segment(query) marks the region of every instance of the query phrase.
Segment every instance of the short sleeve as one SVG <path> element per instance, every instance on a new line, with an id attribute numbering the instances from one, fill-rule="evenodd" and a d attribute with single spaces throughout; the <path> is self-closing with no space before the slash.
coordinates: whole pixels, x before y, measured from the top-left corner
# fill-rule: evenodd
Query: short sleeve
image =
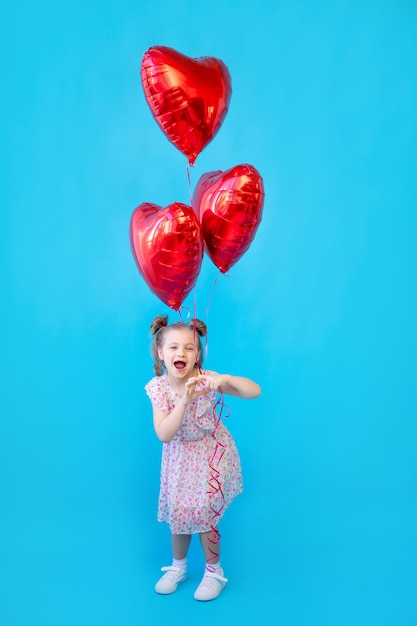
<path id="1" fill-rule="evenodd" d="M 164 377 L 160 376 L 156 376 L 149 381 L 145 386 L 145 390 L 152 403 L 156 405 L 160 410 L 164 412 L 168 412 L 169 408 Z"/>

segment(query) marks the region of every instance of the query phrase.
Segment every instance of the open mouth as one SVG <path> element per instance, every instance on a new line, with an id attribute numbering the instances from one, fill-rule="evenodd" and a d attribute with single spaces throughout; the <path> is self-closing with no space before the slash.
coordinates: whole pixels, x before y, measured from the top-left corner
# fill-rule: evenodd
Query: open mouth
<path id="1" fill-rule="evenodd" d="M 175 361 L 174 365 L 177 370 L 181 371 L 185 369 L 186 365 L 187 364 L 183 361 L 182 361 L 178 360 L 180 361 Z"/>

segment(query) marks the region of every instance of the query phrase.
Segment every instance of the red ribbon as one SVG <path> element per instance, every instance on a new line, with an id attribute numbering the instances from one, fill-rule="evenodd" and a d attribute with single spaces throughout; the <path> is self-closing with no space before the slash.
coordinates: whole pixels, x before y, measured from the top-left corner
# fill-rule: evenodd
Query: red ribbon
<path id="1" fill-rule="evenodd" d="M 217 469 L 226 450 L 226 446 L 217 438 L 217 430 L 222 418 L 227 418 L 230 414 L 230 410 L 224 402 L 224 395 L 220 387 L 218 397 L 213 407 L 213 415 L 215 419 L 215 423 L 213 431 L 211 435 L 214 441 L 213 451 L 209 459 L 208 463 L 210 471 L 210 476 L 208 482 L 208 489 L 207 493 L 210 499 L 210 507 L 213 514 L 211 520 L 211 530 L 208 535 L 209 549 L 212 555 L 207 561 L 206 568 L 210 571 L 214 571 L 214 568 L 210 565 L 210 561 L 218 560 L 219 551 L 214 549 L 218 543 L 221 536 L 217 528 L 216 520 L 220 518 L 222 512 L 226 504 L 225 496 L 224 495 L 220 478 L 220 471 Z M 196 339 L 196 326 L 195 322 L 196 316 L 196 298 L 194 304 L 194 322 L 193 326 L 194 334 L 194 342 Z M 221 505 L 217 507 L 214 506 L 214 499 L 218 493 L 221 497 Z M 203 374 L 199 363 L 196 364 L 200 374 Z M 213 286 L 213 291 L 217 280 L 218 276 Z M 207 308 L 207 317 L 208 313 L 210 304 Z M 206 337 L 206 351 L 208 348 Z"/>
<path id="2" fill-rule="evenodd" d="M 209 460 L 210 476 L 208 483 L 209 488 L 207 492 L 210 499 L 210 507 L 213 514 L 211 520 L 211 531 L 208 536 L 209 546 L 209 550 L 213 556 L 208 559 L 206 567 L 210 570 L 215 571 L 208 563 L 218 558 L 219 551 L 214 549 L 218 543 L 221 536 L 217 528 L 216 520 L 220 518 L 222 512 L 226 504 L 225 496 L 224 495 L 220 478 L 220 471 L 217 469 L 225 452 L 226 447 L 218 438 L 216 433 L 222 417 L 227 417 L 231 414 L 224 402 L 222 392 L 219 388 L 219 396 L 213 408 L 213 413 L 215 417 L 215 426 L 211 436 L 215 440 L 213 451 Z M 222 503 L 220 506 L 214 507 L 214 499 L 220 493 Z M 228 412 L 224 415 L 226 408 Z"/>

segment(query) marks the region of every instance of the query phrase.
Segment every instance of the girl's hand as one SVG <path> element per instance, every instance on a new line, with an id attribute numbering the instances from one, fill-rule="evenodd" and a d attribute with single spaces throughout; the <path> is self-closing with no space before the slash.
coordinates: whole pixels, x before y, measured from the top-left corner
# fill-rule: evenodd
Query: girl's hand
<path id="1" fill-rule="evenodd" d="M 181 399 L 183 404 L 187 405 L 200 395 L 204 395 L 211 391 L 217 391 L 247 399 L 257 398 L 261 393 L 261 389 L 259 385 L 250 379 L 238 376 L 227 374 L 221 374 L 211 371 L 203 371 L 202 373 L 189 379 L 185 385 L 185 392 Z"/>
<path id="2" fill-rule="evenodd" d="M 221 386 L 227 383 L 229 376 L 222 374 L 218 374 L 212 371 L 208 372 L 203 371 L 202 375 L 200 376 L 204 381 L 205 386 L 207 390 L 216 390 L 216 391 L 220 390 Z"/>
<path id="3" fill-rule="evenodd" d="M 190 378 L 185 384 L 185 391 L 181 399 L 183 404 L 187 405 L 200 396 L 207 394 L 210 388 L 206 386 L 205 381 L 205 377 L 202 375 L 198 375 Z"/>
<path id="4" fill-rule="evenodd" d="M 259 385 L 253 381 L 247 378 L 228 374 L 219 374 L 212 371 L 202 372 L 202 376 L 206 389 L 211 390 L 221 391 L 222 393 L 237 396 L 246 399 L 252 399 L 258 397 L 261 393 L 261 389 Z"/>

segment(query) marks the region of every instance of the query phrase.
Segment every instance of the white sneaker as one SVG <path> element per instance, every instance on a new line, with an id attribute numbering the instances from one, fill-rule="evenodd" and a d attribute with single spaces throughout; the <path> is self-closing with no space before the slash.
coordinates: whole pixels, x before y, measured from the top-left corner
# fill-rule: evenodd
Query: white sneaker
<path id="1" fill-rule="evenodd" d="M 155 591 L 160 594 L 170 594 L 176 591 L 179 584 L 184 581 L 187 577 L 186 572 L 183 568 L 177 567 L 172 565 L 172 566 L 161 567 L 161 570 L 166 572 L 155 585 Z"/>
<path id="2" fill-rule="evenodd" d="M 228 581 L 223 575 L 223 571 L 222 568 L 217 572 L 206 571 L 200 584 L 194 594 L 195 600 L 204 601 L 212 600 L 218 597 Z"/>

